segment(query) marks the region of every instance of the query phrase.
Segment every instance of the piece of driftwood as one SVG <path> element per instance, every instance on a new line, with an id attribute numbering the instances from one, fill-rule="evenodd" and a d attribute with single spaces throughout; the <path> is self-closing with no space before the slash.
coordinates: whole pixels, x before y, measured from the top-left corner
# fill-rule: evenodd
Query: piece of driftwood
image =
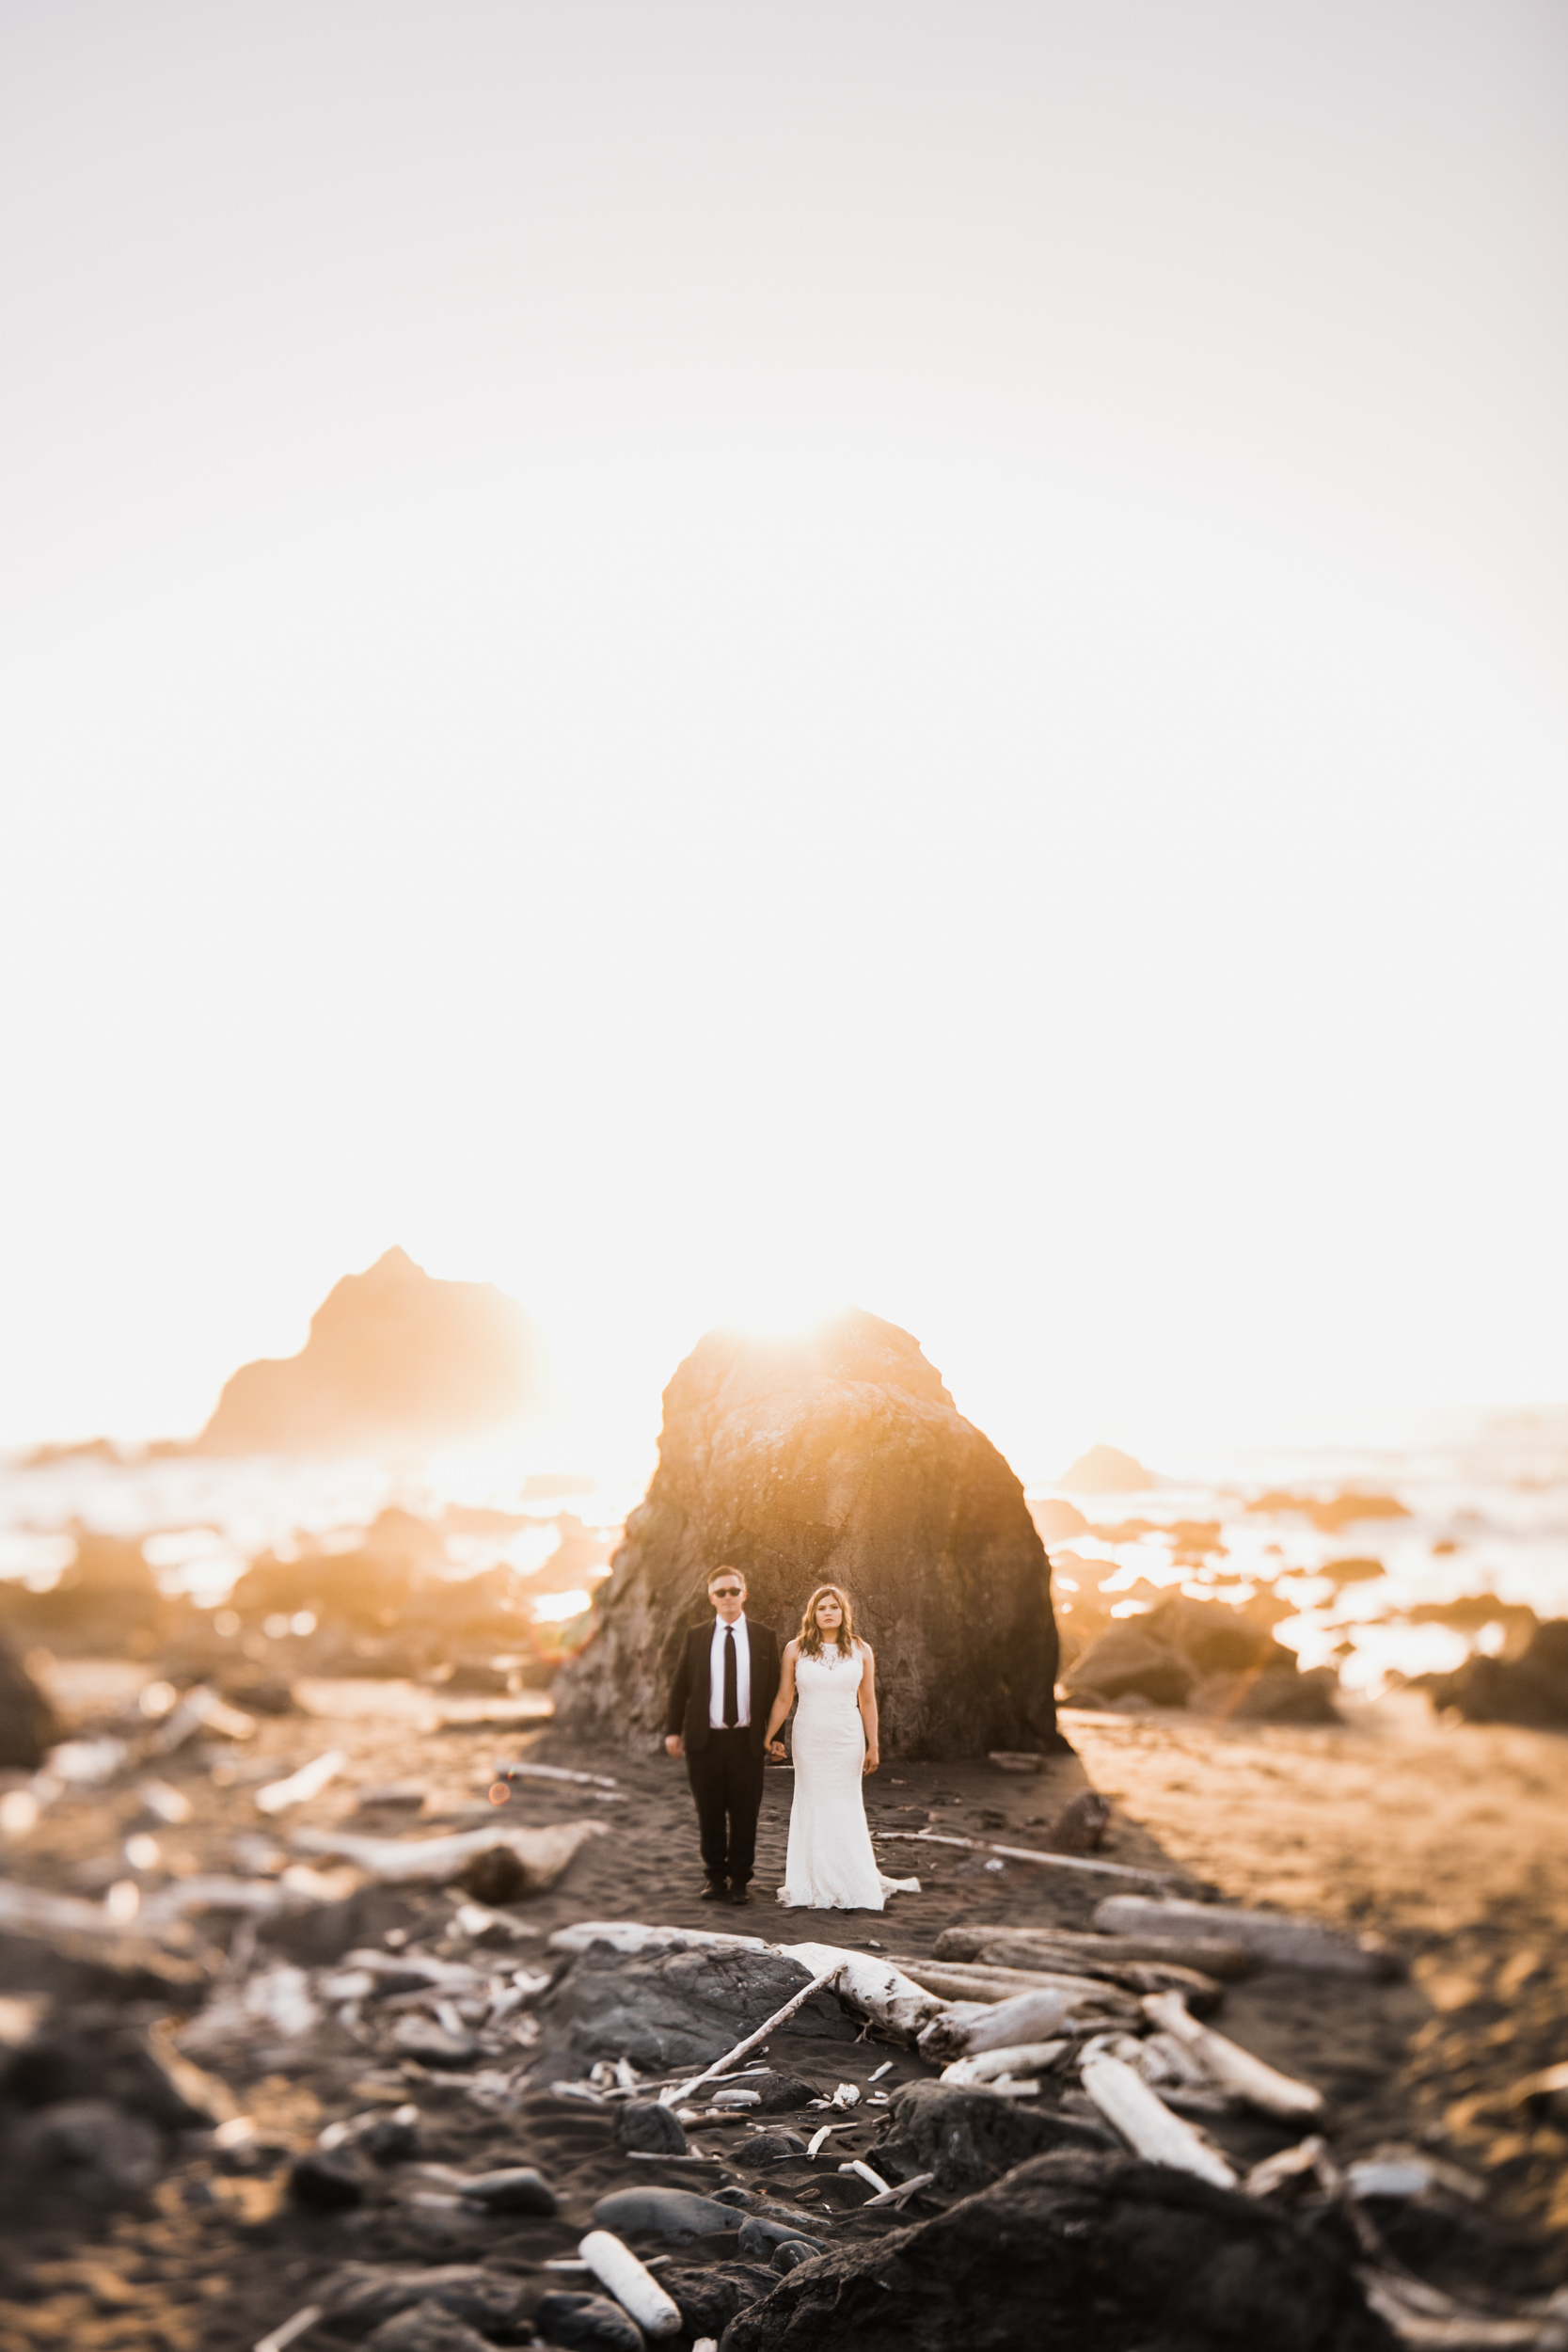
<path id="1" fill-rule="evenodd" d="M 914 2040 L 942 2008 L 942 1999 L 895 1963 L 874 1955 L 819 1943 L 772 1946 L 777 1954 L 817 1971 L 832 1968 L 832 1985 L 836 1996 L 863 2015 L 902 2039 Z"/>
<path id="2" fill-rule="evenodd" d="M 816 1994 L 828 1988 L 837 1971 L 836 1963 L 815 1977 L 749 2036 L 706 2069 L 679 2085 L 661 2091 L 659 2104 L 674 2106 L 683 2106 L 699 2088 L 717 2077 L 764 2042 Z"/>
<path id="3" fill-rule="evenodd" d="M 1065 2039 L 1006 2045 L 953 2061 L 942 2069 L 941 2080 L 959 2085 L 990 2084 L 1006 2077 L 1024 2077 L 1049 2070 L 1072 2045 Z"/>
<path id="4" fill-rule="evenodd" d="M 1476 2312 L 1404 2273 L 1370 2264 L 1358 2272 L 1369 2305 L 1412 2352 L 1561 2352 L 1568 2344 L 1568 2312 L 1560 2315 L 1549 2310 L 1506 2315 Z"/>
<path id="5" fill-rule="evenodd" d="M 593 2230 L 580 2241 L 578 2252 L 593 2275 L 649 2336 L 660 2338 L 677 2333 L 683 2325 L 678 2306 L 623 2240 L 608 2230 Z"/>
<path id="6" fill-rule="evenodd" d="M 1136 2153 L 1148 2160 L 1190 2172 L 1221 2187 L 1236 2187 L 1237 2177 L 1227 2160 L 1166 2106 L 1156 2092 L 1133 2069 L 1116 2058 L 1104 2055 L 1091 2058 L 1083 2068 L 1083 2086 L 1090 2100 Z"/>
<path id="7" fill-rule="evenodd" d="M 287 2352 L 325 2316 L 325 2306 L 312 2304 L 301 2308 L 278 2327 L 256 2343 L 252 2352 Z"/>
<path id="8" fill-rule="evenodd" d="M 1322 1923 L 1270 1912 L 1243 1910 L 1175 1899 L 1157 1901 L 1132 1896 L 1108 1898 L 1095 1909 L 1095 1929 L 1111 1933 L 1154 1935 L 1173 1941 L 1196 1934 L 1242 1945 L 1264 1963 L 1311 1972 L 1385 1979 L 1403 1973 L 1401 1958 L 1382 1938 L 1370 1933 L 1357 1934 Z"/>
<path id="9" fill-rule="evenodd" d="M 885 2208 L 900 2209 L 915 2193 L 933 2183 L 937 2176 L 933 2170 L 916 2174 L 900 2184 L 883 2190 L 867 2201 L 860 2209 L 863 2212 Z"/>
<path id="10" fill-rule="evenodd" d="M 990 2049 L 1052 2039 L 1091 2010 L 1090 1997 L 1054 1991 L 1034 1992 L 997 2002 L 955 2001 L 949 2004 L 920 2035 L 918 2047 L 929 2062 L 939 2065 L 951 2058 L 971 2057 Z M 1103 2022 L 1113 2022 L 1097 2006 L 1091 2011 Z M 1106 1988 L 1096 1985 L 1092 1996 L 1096 2004 Z"/>
<path id="11" fill-rule="evenodd" d="M 764 1950 L 770 1948 L 763 1938 L 711 1930 L 656 1926 L 635 1922 L 591 1921 L 576 1923 L 554 1931 L 547 1939 L 548 1949 L 578 1955 L 594 1943 L 606 1943 L 616 1951 L 630 1956 L 663 1947 Z"/>
<path id="12" fill-rule="evenodd" d="M 1268 2196 L 1293 2180 L 1317 2171 L 1321 2160 L 1326 2153 L 1326 2143 L 1321 2136 L 1312 2136 L 1254 2165 L 1245 2176 L 1243 2185 L 1247 2194 L 1259 2198 Z"/>
<path id="13" fill-rule="evenodd" d="M 1096 1968 L 1145 1963 L 1180 1965 L 1226 1981 L 1250 1974 L 1259 1963 L 1243 1946 L 1215 1938 L 1167 1938 L 1156 1935 L 1110 1935 L 1061 1929 L 975 1924 L 952 1926 L 941 1932 L 934 1947 L 937 1959 L 958 1961 L 1000 1960 L 1004 1950 L 1017 1949 L 1016 1964 L 1076 1967 L 1087 1973 Z M 1039 1963 L 1022 1955 L 1037 1949 L 1046 1957 Z"/>
<path id="14" fill-rule="evenodd" d="M 1320 2120 L 1326 2103 L 1317 2089 L 1284 2075 L 1225 2037 L 1192 2017 L 1178 1993 L 1146 1995 L 1142 2008 L 1156 2026 L 1189 2050 L 1217 2085 L 1237 2094 L 1255 2109 L 1289 2121 Z"/>
<path id="15" fill-rule="evenodd" d="M 608 1834 L 604 1821 L 587 1820 L 528 1828 L 486 1827 L 439 1837 L 401 1839 L 360 1836 L 338 1830 L 295 1829 L 291 1841 L 301 1852 L 341 1856 L 383 1883 L 449 1883 L 460 1877 L 483 1856 L 503 1853 L 514 1858 L 523 1893 L 542 1891 L 556 1882 L 587 1840 Z"/>
<path id="16" fill-rule="evenodd" d="M 532 1778 L 609 1789 L 618 1789 L 619 1784 L 613 1777 L 561 1767 L 522 1760 L 498 1766 L 497 1779 L 507 1781 Z"/>
<path id="17" fill-rule="evenodd" d="M 928 1992 L 950 2000 L 1002 2001 L 1023 1994 L 1056 1991 L 1076 1998 L 1094 1999 L 1106 2008 L 1124 2006 L 1130 2016 L 1135 2012 L 1137 2001 L 1110 1979 L 1073 1974 L 952 1963 L 946 1964 L 904 1956 L 893 1963 Z"/>
<path id="18" fill-rule="evenodd" d="M 61 1895 L 16 1882 L 0 1881 L 0 1930 L 44 1941 L 55 1935 L 71 1933 L 124 1940 L 124 1923 L 116 1921 L 104 1908 L 83 1898 Z"/>
<path id="19" fill-rule="evenodd" d="M 933 1843 L 992 1854 L 1000 1858 L 1065 1870 L 1115 1877 L 1149 1886 L 1167 1887 L 1186 1882 L 1189 1874 L 1177 1871 L 1161 1872 L 1084 1856 L 1048 1853 L 946 1833 L 878 1829 L 875 1836 L 885 1840 Z"/>
<path id="20" fill-rule="evenodd" d="M 319 1794 L 337 1775 L 348 1761 L 345 1752 L 338 1748 L 323 1753 L 291 1775 L 257 1789 L 255 1804 L 264 1815 L 275 1815 Z"/>

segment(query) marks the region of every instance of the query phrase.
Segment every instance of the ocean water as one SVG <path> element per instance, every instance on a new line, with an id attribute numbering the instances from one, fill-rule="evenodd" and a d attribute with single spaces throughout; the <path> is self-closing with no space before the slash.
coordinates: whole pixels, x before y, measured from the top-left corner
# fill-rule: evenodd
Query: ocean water
<path id="1" fill-rule="evenodd" d="M 1568 1406 L 1509 1410 L 1363 1416 L 1236 1443 L 1156 1429 L 1141 1433 L 1136 1452 L 1157 1479 L 1143 1490 L 1070 1497 L 1090 1526 L 1050 1544 L 1065 1581 L 1073 1575 L 1067 1554 L 1085 1562 L 1117 1609 L 1132 1614 L 1154 1587 L 1238 1599 L 1269 1586 L 1293 1609 L 1276 1630 L 1308 1666 L 1335 1662 L 1347 1687 L 1375 1692 L 1390 1675 L 1449 1670 L 1475 1645 L 1495 1649 L 1510 1637 L 1500 1623 L 1470 1629 L 1410 1622 L 1409 1611 L 1481 1593 L 1548 1617 L 1568 1615 Z M 575 1614 L 594 1579 L 563 1591 L 548 1567 L 561 1541 L 558 1515 L 569 1512 L 607 1541 L 642 1494 L 653 1458 L 592 1464 L 575 1492 L 530 1493 L 543 1471 L 558 1488 L 567 1465 L 467 1453 L 396 1468 L 372 1459 L 112 1459 L 83 1454 L 39 1464 L 0 1460 L 0 1575 L 49 1582 L 71 1557 L 75 1526 L 139 1539 L 165 1586 L 217 1607 L 248 1559 L 267 1548 L 286 1556 L 305 1543 L 352 1549 L 380 1510 L 393 1504 L 433 1519 L 453 1505 L 486 1506 L 527 1518 L 517 1531 L 450 1530 L 445 1546 L 454 1578 L 506 1561 L 538 1581 L 541 1619 Z M 1404 1516 L 1363 1518 L 1325 1533 L 1298 1511 L 1248 1508 L 1272 1491 L 1324 1502 L 1347 1492 L 1394 1498 Z M 1383 1573 L 1344 1584 L 1321 1572 L 1344 1557 L 1377 1560 Z M 1179 1558 L 1169 1532 L 1180 1523 L 1212 1529 Z M 1025 1479 L 1032 1500 L 1063 1495 L 1049 1480 Z"/>
<path id="2" fill-rule="evenodd" d="M 1530 1609 L 1541 1618 L 1568 1616 L 1568 1406 L 1526 1408 L 1369 1415 L 1301 1427 L 1281 1438 L 1227 1444 L 1146 1431 L 1136 1457 L 1159 1474 L 1149 1489 L 1069 1497 L 1100 1534 L 1065 1534 L 1051 1549 L 1094 1563 L 1115 1562 L 1116 1576 L 1096 1579 L 1108 1598 L 1144 1585 L 1241 1599 L 1265 1586 L 1294 1606 L 1275 1630 L 1307 1667 L 1334 1662 L 1346 1688 L 1376 1694 L 1392 1675 L 1450 1671 L 1474 1647 L 1497 1651 L 1513 1638 L 1499 1622 L 1465 1631 L 1438 1623 L 1411 1623 L 1408 1612 L 1480 1595 Z M 1251 1508 L 1271 1493 L 1323 1502 L 1347 1494 L 1393 1499 L 1404 1516 L 1349 1518 L 1332 1531 L 1320 1528 L 1301 1510 Z M 1217 1523 L 1217 1540 L 1199 1561 L 1179 1561 L 1165 1528 L 1180 1521 Z M 1378 1562 L 1384 1573 L 1345 1581 L 1322 1572 L 1346 1558 Z M 1031 1482 L 1031 1497 L 1062 1496 L 1066 1488 Z M 1154 1523 L 1143 1534 L 1110 1535 L 1139 1519 Z M 1117 1612 L 1132 1614 L 1140 1602 L 1126 1598 Z"/>

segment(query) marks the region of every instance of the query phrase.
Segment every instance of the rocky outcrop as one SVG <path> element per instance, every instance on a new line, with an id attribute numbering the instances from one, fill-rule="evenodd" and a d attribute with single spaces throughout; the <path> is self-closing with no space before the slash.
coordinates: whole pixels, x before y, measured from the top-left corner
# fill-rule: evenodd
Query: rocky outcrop
<path id="1" fill-rule="evenodd" d="M 1133 1457 L 1113 1446 L 1099 1443 L 1076 1459 L 1056 1483 L 1070 1493 L 1098 1494 L 1147 1491 L 1159 1484 L 1159 1479 Z"/>
<path id="2" fill-rule="evenodd" d="M 1240 2193 L 1215 2187 L 1186 2173 L 1120 2156 L 1061 2153 L 1037 2157 L 932 2219 L 867 2243 L 847 2244 L 793 2270 L 767 2297 L 736 2315 L 725 2333 L 725 2352 L 950 2352 L 953 2346 L 1050 2346 L 1053 2352 L 1393 2352 L 1394 2338 L 1370 2310 L 1353 2269 L 1353 2248 Z"/>
<path id="3" fill-rule="evenodd" d="M 842 1582 L 852 1597 L 858 1629 L 876 1649 L 883 1756 L 937 1757 L 1049 1747 L 1056 1740 L 1053 1687 L 1058 1656 L 1046 1555 L 1016 1477 L 992 1445 L 961 1415 L 911 1335 L 863 1311 L 850 1309 L 803 1339 L 772 1343 L 721 1329 L 705 1336 L 667 1387 L 658 1467 L 598 1597 L 600 1624 L 584 1651 L 556 1682 L 558 1719 L 581 1733 L 614 1738 L 662 1731 L 666 1692 L 686 1628 L 706 1618 L 705 1581 L 712 1565 L 731 1561 L 748 1576 L 750 1614 L 787 1638 L 816 1582 Z"/>
<path id="4" fill-rule="evenodd" d="M 1507 1724 L 1549 1730 L 1568 1730 L 1568 1620 L 1559 1619 L 1538 1624 L 1522 1654 L 1513 1658 L 1474 1654 L 1454 1673 L 1419 1678 L 1438 1708 L 1453 1709 L 1471 1722 Z"/>
<path id="5" fill-rule="evenodd" d="M 340 1280 L 312 1318 L 307 1346 L 292 1359 L 251 1361 L 231 1376 L 194 1450 L 206 1454 L 342 1454 L 436 1444 L 459 1439 L 549 1408 L 556 1393 L 547 1343 L 521 1307 L 489 1284 L 436 1280 L 394 1247 L 365 1273 Z"/>
<path id="6" fill-rule="evenodd" d="M 46 1749 L 65 1736 L 48 1698 L 5 1640 L 0 1635 L 0 1767 L 31 1771 L 41 1764 Z"/>
<path id="7" fill-rule="evenodd" d="M 1333 1701 L 1338 1680 L 1330 1668 L 1301 1674 L 1295 1653 L 1275 1640 L 1268 1628 L 1228 1603 L 1198 1601 L 1175 1593 L 1142 1614 L 1113 1621 L 1073 1659 L 1069 1680 L 1070 1700 L 1079 1705 L 1113 1702 L 1129 1696 L 1227 1718 L 1293 1723 L 1332 1723 L 1338 1719 Z"/>

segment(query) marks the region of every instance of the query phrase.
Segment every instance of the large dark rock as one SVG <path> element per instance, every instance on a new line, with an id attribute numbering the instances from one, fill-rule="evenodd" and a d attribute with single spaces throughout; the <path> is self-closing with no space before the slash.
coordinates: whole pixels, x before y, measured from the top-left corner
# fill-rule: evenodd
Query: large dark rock
<path id="1" fill-rule="evenodd" d="M 45 1750 L 65 1736 L 48 1698 L 8 1644 L 0 1636 L 0 1767 L 33 1771 L 41 1763 Z"/>
<path id="2" fill-rule="evenodd" d="M 1049 1749 L 1056 1740 L 1053 1688 L 1058 1656 L 1046 1556 L 1018 1480 L 991 1444 L 961 1416 L 913 1338 L 872 1315 L 850 1309 L 806 1337 L 776 1344 L 721 1330 L 707 1334 L 666 1389 L 659 1464 L 599 1597 L 600 1623 L 585 1650 L 556 1682 L 558 1721 L 594 1737 L 662 1732 L 667 1690 L 687 1628 L 706 1618 L 705 1581 L 713 1565 L 733 1561 L 749 1578 L 749 1614 L 789 1637 L 816 1583 L 841 1581 L 853 1597 L 857 1628 L 876 1647 L 884 1756 L 946 1757 L 1003 1749 Z"/>
<path id="3" fill-rule="evenodd" d="M 1056 2153 L 1037 2158 L 930 2221 L 871 2243 L 847 2246 L 792 2270 L 766 2298 L 733 2319 L 723 2340 L 728 2352 L 1008 2352 L 1037 2344 L 1057 2352 L 1392 2352 L 1394 2338 L 1367 2307 L 1347 2249 L 1326 2231 L 1317 2234 L 1254 2200 L 1129 2157 Z"/>
<path id="4" fill-rule="evenodd" d="M 678 2306 L 687 2331 L 694 2340 L 708 2336 L 718 2340 L 731 2318 L 771 2291 L 777 2280 L 770 2268 L 756 2265 L 727 2263 L 702 2268 L 665 2267 L 658 2272 L 659 2282 Z"/>
<path id="5" fill-rule="evenodd" d="M 491 1285 L 435 1279 L 394 1247 L 364 1273 L 341 1279 L 312 1318 L 307 1346 L 292 1359 L 254 1360 L 232 1375 L 193 1451 L 212 1454 L 351 1453 L 452 1440 L 546 1409 L 555 1401 L 555 1384 L 546 1342 L 522 1309 Z"/>
<path id="6" fill-rule="evenodd" d="M 1471 1722 L 1511 1724 L 1532 1728 L 1568 1730 L 1568 1620 L 1559 1619 L 1539 1624 L 1517 1658 L 1474 1655 L 1451 1675 L 1422 1677 L 1437 1707 L 1453 1708 Z"/>
<path id="7" fill-rule="evenodd" d="M 382 2323 L 367 2341 L 367 2352 L 491 2352 L 490 2342 L 435 2301 L 422 2301 Z"/>
<path id="8" fill-rule="evenodd" d="M 626 2058 L 644 2074 L 706 2065 L 724 2054 L 783 2006 L 811 1979 L 804 1966 L 762 1949 L 671 1949 L 624 1956 L 599 1945 L 577 1958 L 535 2002 L 543 2059 L 583 2069 L 601 2058 Z M 817 1993 L 779 2029 L 783 2035 L 846 2042 L 857 2031 L 831 1993 Z"/>
<path id="9" fill-rule="evenodd" d="M 1109 2132 L 1093 2122 L 1034 2106 L 982 2086 L 961 2086 L 933 2079 L 904 2084 L 894 2095 L 874 2144 L 873 2167 L 885 2177 L 898 2182 L 934 2171 L 937 2188 L 946 2193 L 963 2193 L 983 2185 L 1026 2159 L 1062 2147 L 1106 2151 L 1117 2145 Z"/>

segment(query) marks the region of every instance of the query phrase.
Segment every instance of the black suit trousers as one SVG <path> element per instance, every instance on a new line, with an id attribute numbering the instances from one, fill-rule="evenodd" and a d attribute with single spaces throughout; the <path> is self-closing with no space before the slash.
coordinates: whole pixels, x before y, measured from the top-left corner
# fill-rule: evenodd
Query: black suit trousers
<path id="1" fill-rule="evenodd" d="M 688 1774 L 698 1815 L 702 1861 L 708 1881 L 746 1884 L 753 1875 L 757 1826 L 764 1779 L 763 1756 L 752 1752 L 751 1731 L 739 1727 L 732 1729 L 710 1729 L 705 1747 L 686 1754 Z"/>

